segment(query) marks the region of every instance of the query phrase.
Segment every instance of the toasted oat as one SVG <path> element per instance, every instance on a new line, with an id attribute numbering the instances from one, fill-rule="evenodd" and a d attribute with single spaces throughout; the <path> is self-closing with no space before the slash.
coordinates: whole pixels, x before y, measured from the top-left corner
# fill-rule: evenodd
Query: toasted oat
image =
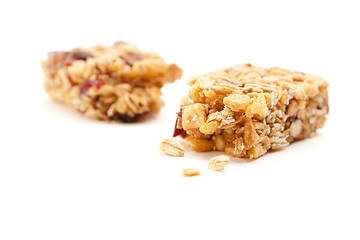
<path id="1" fill-rule="evenodd" d="M 184 155 L 185 149 L 182 144 L 173 138 L 169 138 L 162 141 L 159 146 L 161 151 L 163 151 L 165 154 L 176 157 L 183 157 Z"/>
<path id="2" fill-rule="evenodd" d="M 191 168 L 184 168 L 186 169 L 182 169 L 182 172 L 184 176 L 189 177 L 196 176 L 201 174 L 200 170 Z"/>
<path id="3" fill-rule="evenodd" d="M 225 170 L 224 169 L 227 164 L 228 164 L 229 160 L 230 160 L 228 156 L 223 155 L 219 155 L 219 156 L 214 157 L 209 160 L 208 168 L 212 170 L 219 171 Z"/>

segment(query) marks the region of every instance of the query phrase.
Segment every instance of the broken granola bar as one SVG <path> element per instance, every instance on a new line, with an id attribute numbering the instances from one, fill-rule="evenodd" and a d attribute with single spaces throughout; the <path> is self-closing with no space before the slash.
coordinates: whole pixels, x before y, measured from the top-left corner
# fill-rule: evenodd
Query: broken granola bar
<path id="1" fill-rule="evenodd" d="M 65 103 L 74 109 L 92 118 L 104 120 L 119 120 L 125 122 L 132 122 L 137 120 L 141 116 L 151 112 L 159 112 L 164 103 L 161 97 L 161 87 L 167 83 L 173 82 L 182 76 L 182 70 L 176 64 L 166 64 L 158 54 L 145 52 L 135 46 L 128 43 L 119 41 L 108 47 L 99 45 L 89 48 L 77 48 L 70 51 L 60 52 L 52 52 L 48 53 L 48 59 L 41 64 L 45 74 L 45 89 L 53 99 Z"/>
<path id="2" fill-rule="evenodd" d="M 293 72 L 278 68 L 266 68 L 256 67 L 249 64 L 242 64 L 220 70 L 193 78 L 189 83 L 191 87 L 187 97 L 182 100 L 181 108 L 176 121 L 174 136 L 180 135 L 186 138 L 186 144 L 196 151 L 220 150 L 236 157 L 258 158 L 271 149 L 281 149 L 293 141 L 310 137 L 314 135 L 316 130 L 324 126 L 329 109 L 328 102 L 328 83 L 320 76 L 298 72 Z"/>

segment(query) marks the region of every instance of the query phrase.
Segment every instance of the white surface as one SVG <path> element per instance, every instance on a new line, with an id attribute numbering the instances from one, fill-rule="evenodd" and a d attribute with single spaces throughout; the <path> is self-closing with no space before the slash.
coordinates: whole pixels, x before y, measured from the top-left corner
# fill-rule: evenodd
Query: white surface
<path id="1" fill-rule="evenodd" d="M 357 1 L 303 1 L 295 2 L 251 1 L 178 2 L 138 1 L 104 1 L 88 2 L 61 1 L 57 2 L 7 1 L 0 4 L 1 44 L 1 60 L 0 181 L 0 240 L 17 239 L 198 239 L 360 239 L 359 185 L 360 181 L 359 133 L 359 21 Z M 179 99 L 186 94 L 186 80 L 192 76 L 245 61 L 262 66 L 276 66 L 321 75 L 330 82 L 330 112 L 329 121 L 316 137 L 293 144 L 282 151 L 270 153 L 255 161 L 233 158 L 223 173 L 207 170 L 208 159 L 220 153 L 196 153 L 187 149 L 184 159 L 164 156 L 158 149 L 159 142 L 172 134 Z M 175 62 L 185 69 L 183 80 L 164 87 L 164 95 L 167 105 L 157 117 L 143 123 L 129 124 L 99 122 L 86 118 L 64 106 L 51 101 L 42 88 L 42 74 L 39 61 L 45 58 L 47 51 L 97 44 L 110 44 L 116 40 L 127 40 L 146 50 L 159 52 L 168 62 Z M 202 172 L 199 177 L 183 178 L 180 170 L 185 167 L 199 168 Z"/>

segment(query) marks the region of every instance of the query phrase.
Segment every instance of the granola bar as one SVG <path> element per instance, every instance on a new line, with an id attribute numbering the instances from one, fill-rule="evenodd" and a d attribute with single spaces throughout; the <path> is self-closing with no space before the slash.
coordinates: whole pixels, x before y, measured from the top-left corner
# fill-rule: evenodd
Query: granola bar
<path id="1" fill-rule="evenodd" d="M 161 97 L 161 88 L 164 84 L 173 82 L 182 76 L 182 70 L 175 64 L 166 64 L 158 54 L 145 52 L 135 46 L 125 42 L 119 41 L 108 47 L 99 45 L 89 48 L 77 48 L 70 51 L 60 52 L 52 52 L 48 53 L 48 59 L 41 64 L 45 74 L 45 78 L 44 85 L 46 90 L 53 99 L 65 103 L 74 109 L 92 118 L 104 120 L 120 120 L 126 122 L 131 122 L 136 121 L 139 117 L 151 112 L 159 112 L 164 103 Z"/>
<path id="2" fill-rule="evenodd" d="M 186 144 L 196 151 L 220 150 L 236 157 L 258 158 L 271 149 L 283 148 L 293 141 L 310 137 L 314 135 L 317 129 L 324 126 L 329 109 L 328 102 L 328 83 L 322 78 L 316 75 L 290 71 L 278 68 L 264 68 L 253 66 L 249 64 L 241 64 L 196 77 L 190 80 L 189 84 L 191 88 L 187 97 L 183 98 L 175 126 L 174 136 L 180 135 L 186 138 Z"/>

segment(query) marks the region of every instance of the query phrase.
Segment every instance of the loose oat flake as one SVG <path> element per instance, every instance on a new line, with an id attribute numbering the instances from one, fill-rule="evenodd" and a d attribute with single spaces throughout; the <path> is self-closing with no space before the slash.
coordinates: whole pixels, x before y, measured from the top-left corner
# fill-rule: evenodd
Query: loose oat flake
<path id="1" fill-rule="evenodd" d="M 159 146 L 161 151 L 170 156 L 179 157 L 183 157 L 184 155 L 185 149 L 183 145 L 179 142 L 173 138 L 169 138 L 162 141 Z"/>
<path id="2" fill-rule="evenodd" d="M 186 168 L 182 170 L 182 172 L 184 176 L 189 177 L 196 176 L 201 174 L 200 170 L 191 168 Z"/>
<path id="3" fill-rule="evenodd" d="M 222 155 L 214 157 L 209 160 L 208 168 L 212 170 L 219 171 L 223 171 L 225 167 L 229 162 L 230 161 L 229 157 L 224 155 Z"/>

